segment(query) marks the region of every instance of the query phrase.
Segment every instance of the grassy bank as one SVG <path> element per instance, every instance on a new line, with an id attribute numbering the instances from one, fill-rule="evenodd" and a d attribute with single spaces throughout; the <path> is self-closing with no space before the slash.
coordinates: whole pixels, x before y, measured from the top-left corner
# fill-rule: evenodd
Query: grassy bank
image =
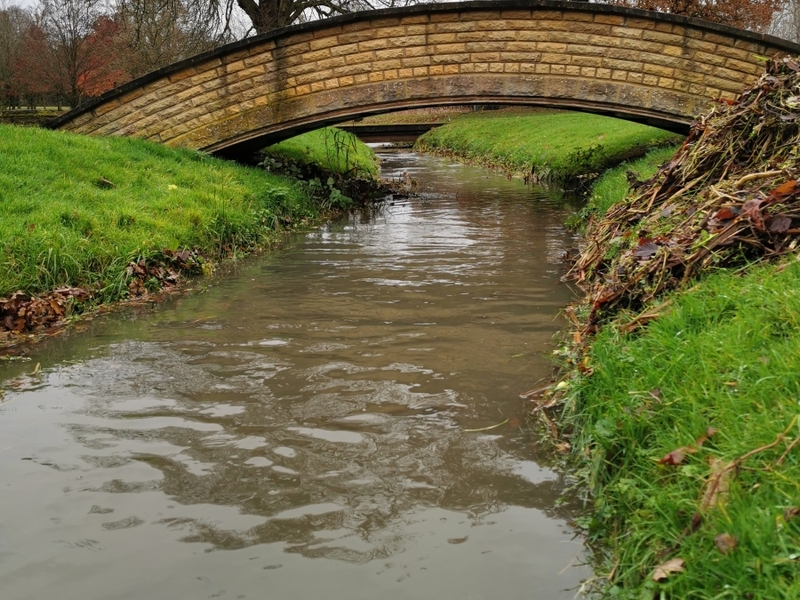
<path id="1" fill-rule="evenodd" d="M 593 512 L 584 523 L 593 539 L 601 542 L 608 554 L 603 569 L 615 585 L 612 595 L 627 598 L 679 598 L 784 599 L 800 597 L 800 449 L 789 445 L 799 438 L 800 350 L 800 264 L 794 259 L 782 266 L 764 265 L 744 273 L 720 272 L 685 293 L 673 295 L 674 307 L 639 334 L 625 334 L 615 327 L 603 327 L 584 358 L 593 375 L 577 377 L 570 398 L 579 405 L 566 407 L 578 432 L 572 444 L 584 454 L 584 474 L 593 493 Z M 658 582 L 652 580 L 658 565 L 680 560 L 683 569 Z"/>
<path id="2" fill-rule="evenodd" d="M 651 150 L 640 158 L 624 162 L 605 172 L 593 183 L 586 205 L 580 216 L 581 221 L 585 221 L 591 216 L 600 216 L 605 214 L 611 206 L 624 200 L 628 193 L 632 183 L 629 179 L 629 174 L 637 181 L 642 181 L 650 178 L 655 174 L 659 166 L 668 160 L 674 153 L 677 147 L 675 144 Z"/>
<path id="3" fill-rule="evenodd" d="M 336 175 L 370 176 L 375 178 L 379 171 L 378 163 L 374 152 L 353 134 L 330 127 L 300 135 L 267 148 L 266 154 L 274 159 L 290 161 L 299 165 L 313 165 L 324 169 Z"/>
<path id="4" fill-rule="evenodd" d="M 243 167 L 192 151 L 170 149 L 160 145 L 124 138 L 93 138 L 30 128 L 0 126 L 0 237 L 3 252 L 0 261 L 0 298 L 20 290 L 30 295 L 65 287 L 84 287 L 97 303 L 122 299 L 148 288 L 152 291 L 173 277 L 169 270 L 207 268 L 210 261 L 275 242 L 283 231 L 316 219 L 331 206 L 329 189 L 315 195 L 309 185 L 257 169 Z M 348 168 L 344 162 L 328 163 L 335 154 L 320 156 L 319 144 L 313 142 L 309 151 L 321 164 L 339 172 Z M 369 150 L 360 144 L 358 157 L 368 156 Z M 168 267 L 167 271 L 149 268 L 153 264 Z"/>
<path id="5" fill-rule="evenodd" d="M 520 109 L 507 109 L 464 114 L 418 138 L 416 147 L 422 151 L 453 156 L 461 160 L 471 161 L 541 181 L 569 182 L 583 176 L 599 173 L 626 160 L 641 156 L 654 147 L 676 143 L 681 138 L 662 130 L 617 119 L 585 113 Z"/>
<path id="6" fill-rule="evenodd" d="M 701 119 L 688 140 L 655 176 L 620 199 L 626 168 L 598 182 L 592 199 L 595 215 L 572 273 L 586 295 L 567 311 L 576 327 L 561 352 L 568 369 L 553 395 L 536 401 L 542 406 L 561 400 L 555 409 L 563 431 L 562 449 L 570 448 L 592 508 L 582 521 L 599 551 L 598 579 L 605 596 L 632 599 L 787 599 L 800 597 L 800 296 L 800 256 L 797 252 L 800 217 L 800 164 L 794 151 L 800 141 L 800 125 L 785 116 L 792 113 L 785 91 L 798 83 L 797 64 L 774 60 L 768 65 L 769 73 L 732 105 L 720 105 Z"/>

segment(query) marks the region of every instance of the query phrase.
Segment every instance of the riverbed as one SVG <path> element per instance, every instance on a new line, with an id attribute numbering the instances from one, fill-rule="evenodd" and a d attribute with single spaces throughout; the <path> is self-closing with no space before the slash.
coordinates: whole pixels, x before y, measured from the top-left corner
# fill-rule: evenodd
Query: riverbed
<path id="1" fill-rule="evenodd" d="M 555 190 L 533 187 L 491 172 L 401 150 L 383 154 L 383 176 L 417 181 L 418 195 L 388 201 L 375 215 L 351 217 L 296 236 L 276 252 L 243 262 L 227 276 L 209 280 L 206 290 L 148 309 L 103 318 L 86 331 L 51 342 L 32 353 L 29 361 L 0 365 L 0 596 L 3 600 L 57 597 L 62 600 L 158 598 L 503 599 L 571 599 L 589 573 L 584 545 L 571 524 L 575 503 L 561 499 L 569 483 L 526 425 L 523 393 L 550 377 L 553 336 L 564 326 L 557 314 L 572 296 L 558 281 L 563 272 L 562 253 L 575 242 L 562 225 L 575 206 Z"/>

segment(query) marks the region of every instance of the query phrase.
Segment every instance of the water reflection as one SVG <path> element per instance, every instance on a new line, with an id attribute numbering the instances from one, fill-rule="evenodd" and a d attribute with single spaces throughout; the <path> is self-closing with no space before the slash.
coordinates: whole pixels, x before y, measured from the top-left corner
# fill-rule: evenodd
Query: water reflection
<path id="1" fill-rule="evenodd" d="M 567 598 L 585 571 L 566 567 L 583 551 L 567 525 L 570 511 L 555 502 L 564 490 L 564 478 L 533 460 L 535 443 L 519 426 L 522 409 L 518 394 L 550 371 L 546 352 L 568 292 L 557 285 L 560 254 L 571 241 L 561 226 L 568 210 L 560 199 L 482 171 L 412 155 L 393 155 L 383 167 L 389 176 L 400 168 L 422 181 L 423 197 L 393 204 L 373 221 L 354 218 L 307 235 L 277 253 L 249 263 L 204 294 L 185 297 L 141 319 L 117 319 L 35 357 L 45 367 L 42 381 L 29 381 L 16 391 L 6 382 L 7 403 L 0 407 L 0 472 L 7 485 L 0 534 L 0 584 L 14 597 L 84 597 L 90 588 L 100 597 L 193 597 L 198 594 L 264 597 L 260 582 L 270 582 L 271 597 L 396 598 L 506 597 Z"/>

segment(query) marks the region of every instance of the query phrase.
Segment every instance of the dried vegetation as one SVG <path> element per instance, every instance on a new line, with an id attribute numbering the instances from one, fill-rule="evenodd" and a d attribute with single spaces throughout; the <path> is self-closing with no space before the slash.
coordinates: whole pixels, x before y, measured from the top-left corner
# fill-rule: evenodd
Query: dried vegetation
<path id="1" fill-rule="evenodd" d="M 796 248 L 800 228 L 800 65 L 794 58 L 771 59 L 766 72 L 753 87 L 734 101 L 721 103 L 712 111 L 696 121 L 680 150 L 649 181 L 634 184 L 634 193 L 589 226 L 586 245 L 569 274 L 587 293 L 590 305 L 583 324 L 585 333 L 593 333 L 600 322 L 624 309 L 637 311 L 668 290 L 677 289 L 708 269 L 739 266 L 762 258 L 775 258 Z M 630 325 L 636 327 L 658 312 L 642 315 Z"/>

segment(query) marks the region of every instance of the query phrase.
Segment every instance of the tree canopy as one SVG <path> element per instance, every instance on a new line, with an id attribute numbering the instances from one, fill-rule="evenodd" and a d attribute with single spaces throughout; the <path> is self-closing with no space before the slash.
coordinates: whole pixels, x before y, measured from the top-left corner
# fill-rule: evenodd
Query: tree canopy
<path id="1" fill-rule="evenodd" d="M 768 29 L 774 14 L 781 8 L 781 0 L 613 0 L 613 3 L 630 7 L 698 18 L 739 28 L 761 31 Z"/>

